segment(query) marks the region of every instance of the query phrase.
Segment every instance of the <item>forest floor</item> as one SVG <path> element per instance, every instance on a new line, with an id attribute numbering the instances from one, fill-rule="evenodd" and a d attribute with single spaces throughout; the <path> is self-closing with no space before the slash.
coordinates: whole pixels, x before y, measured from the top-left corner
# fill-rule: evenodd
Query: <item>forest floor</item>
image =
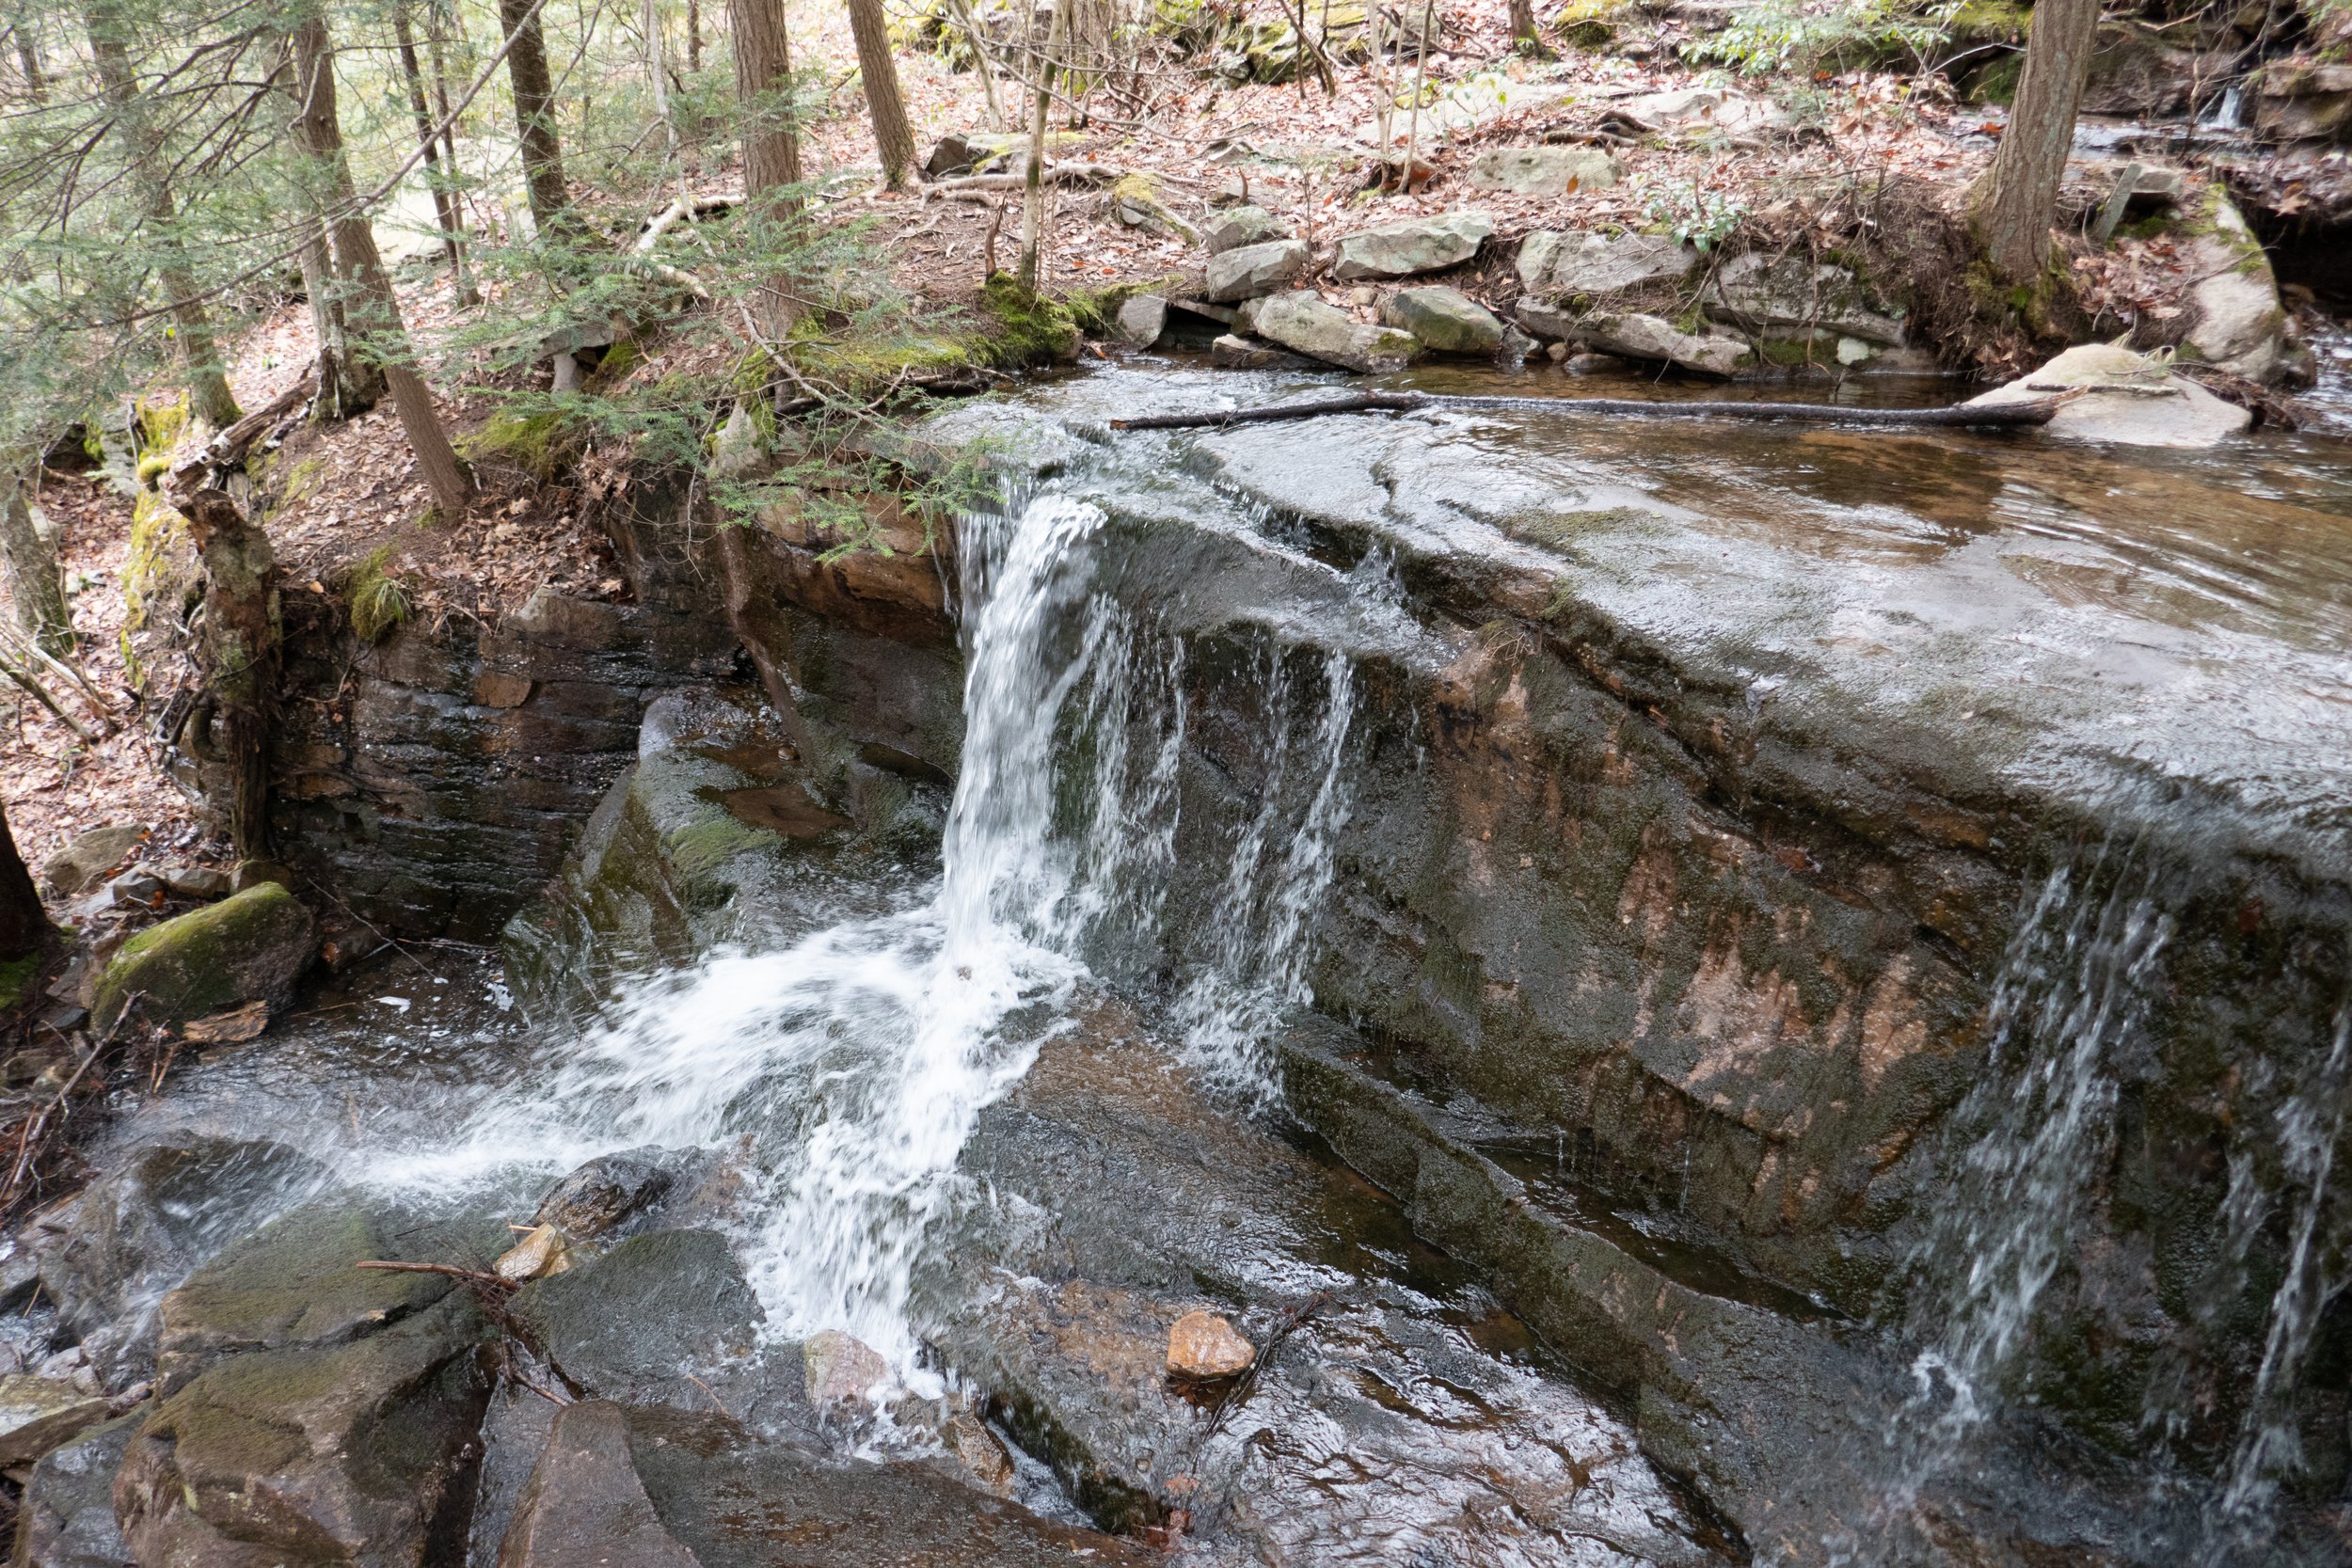
<path id="1" fill-rule="evenodd" d="M 1363 65 L 1340 65 L 1331 93 L 1315 82 L 1232 85 L 1172 68 L 1097 89 L 1074 128 L 1057 110 L 1055 153 L 1144 175 L 1165 209 L 1197 228 L 1217 208 L 1247 198 L 1314 242 L 1400 217 L 1469 206 L 1488 214 L 1504 243 L 1531 231 L 1724 220 L 1776 246 L 1850 247 L 1953 204 L 1990 156 L 1999 113 L 1960 103 L 1942 79 L 1866 72 L 1768 84 L 1689 70 L 1675 52 L 1689 24 L 1660 19 L 1640 47 L 1536 62 L 1514 53 L 1504 0 L 1470 0 L 1447 8 L 1443 46 L 1422 65 L 1391 63 L 1386 84 Z M 372 556 L 411 586 L 411 614 L 496 619 L 545 584 L 588 598 L 626 594 L 602 537 L 582 522 L 583 495 L 566 484 L 507 483 L 456 522 L 424 523 L 422 490 L 389 404 L 343 424 L 294 432 L 278 458 L 270 529 L 290 594 L 334 592 L 338 574 Z M 21 850 L 36 867 L 76 833 L 105 822 L 138 821 L 194 858 L 226 859 L 226 846 L 207 839 L 195 806 L 167 779 L 151 709 L 179 673 L 127 665 L 120 587 L 133 502 L 101 475 L 59 475 L 49 477 L 40 501 L 57 528 L 87 673 L 120 711 L 114 730 L 89 743 L 23 697 L 0 734 L 0 785 Z M 869 220 L 899 286 L 926 309 L 970 309 L 982 282 L 993 226 L 998 264 L 1009 265 L 1019 232 L 1018 192 L 879 191 L 864 99 L 849 85 L 856 58 L 841 8 L 796 8 L 797 47 L 841 85 L 803 143 L 809 176 L 833 191 L 829 215 Z M 1041 263 L 1049 293 L 1198 274 L 1204 253 L 1180 236 L 1121 223 L 1107 189 L 1054 186 Z M 444 271 L 419 261 L 402 269 L 403 302 L 453 427 L 464 431 L 493 418 L 511 390 L 448 342 L 465 321 Z M 1616 185 L 1548 199 L 1469 187 L 1468 167 L 1486 148 L 1539 144 L 1548 138 L 1610 144 L 1627 174 Z M 928 53 L 900 52 L 899 65 L 921 160 L 943 135 L 1013 130 L 991 121 L 981 80 Z M 2163 305 L 2184 283 L 2161 247 L 2125 241 L 2078 270 L 2094 328 Z M 287 300 L 258 319 L 233 346 L 232 383 L 246 407 L 256 406 L 303 374 L 313 350 L 308 308 Z M 1433 179 L 1411 196 L 1368 188 L 1377 104 L 1424 71 L 1437 103 L 1416 146 Z M 1609 141 L 1610 114 L 1628 99 L 1696 87 L 1721 95 L 1706 115 L 1629 146 Z M 698 182 L 707 195 L 740 192 L 739 172 L 721 166 Z M 1461 284 L 1475 294 L 1509 271 L 1502 266 Z"/>

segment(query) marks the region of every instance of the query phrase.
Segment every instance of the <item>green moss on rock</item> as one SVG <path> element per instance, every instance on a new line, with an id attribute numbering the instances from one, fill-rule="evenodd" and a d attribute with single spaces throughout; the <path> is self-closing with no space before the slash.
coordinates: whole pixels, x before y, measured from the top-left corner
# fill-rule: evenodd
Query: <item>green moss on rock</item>
<path id="1" fill-rule="evenodd" d="M 125 627 L 133 633 L 143 628 L 156 612 L 178 614 L 193 594 L 199 563 L 186 521 L 155 489 L 142 489 L 135 501 L 120 581 L 125 604 Z"/>
<path id="2" fill-rule="evenodd" d="M 406 591 L 399 579 L 384 569 L 390 553 L 389 547 L 373 552 L 353 569 L 343 588 L 353 631 L 362 641 L 372 644 L 382 642 L 406 620 L 410 609 Z"/>
<path id="3" fill-rule="evenodd" d="M 542 483 L 552 480 L 570 461 L 575 451 L 566 422 L 559 410 L 546 409 L 532 414 L 500 413 L 457 442 L 461 452 L 471 463 L 514 467 Z"/>
<path id="4" fill-rule="evenodd" d="M 139 1017 L 144 1022 L 178 1024 L 224 1007 L 262 999 L 281 1006 L 313 957 L 314 926 L 310 912 L 282 886 L 264 882 L 206 908 L 166 921 L 129 940 L 108 963 L 99 979 L 92 1020 L 101 1030 L 111 1027 L 134 996 L 139 997 Z"/>
<path id="5" fill-rule="evenodd" d="M 980 301 L 982 310 L 996 327 L 993 341 L 999 362 L 1033 363 L 1076 356 L 1081 333 L 1068 308 L 1023 285 L 1009 274 L 992 274 L 983 287 Z"/>

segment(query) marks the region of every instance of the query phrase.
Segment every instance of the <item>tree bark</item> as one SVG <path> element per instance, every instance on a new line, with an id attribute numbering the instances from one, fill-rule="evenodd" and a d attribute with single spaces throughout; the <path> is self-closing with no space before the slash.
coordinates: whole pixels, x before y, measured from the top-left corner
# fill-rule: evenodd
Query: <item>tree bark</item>
<path id="1" fill-rule="evenodd" d="M 702 62 L 702 44 L 699 0 L 687 0 L 687 67 L 690 74 L 699 73 Z"/>
<path id="2" fill-rule="evenodd" d="M 314 8 L 302 18 L 294 33 L 299 106 L 295 133 L 312 159 L 327 210 L 334 214 L 330 233 L 339 274 L 349 286 L 345 308 L 353 352 L 366 363 L 380 367 L 419 467 L 444 520 L 453 520 L 466 511 L 471 484 L 440 423 L 430 392 L 417 370 L 391 281 L 379 258 L 366 214 L 360 211 L 342 140 L 336 104 L 332 43 L 321 11 Z"/>
<path id="3" fill-rule="evenodd" d="M 190 531 L 207 575 L 200 653 L 231 776 L 230 833 L 241 859 L 268 859 L 267 798 L 270 722 L 277 691 L 282 631 L 275 556 L 264 531 L 251 522 L 225 491 L 206 488 L 196 495 L 189 510 Z"/>
<path id="4" fill-rule="evenodd" d="M 641 24 L 645 49 L 647 78 L 657 116 L 663 131 L 666 154 L 675 157 L 676 150 L 676 133 L 670 107 L 662 20 L 658 0 L 641 0 Z"/>
<path id="5" fill-rule="evenodd" d="M 914 140 L 891 49 L 882 0 L 848 0 L 848 8 L 860 65 L 861 81 L 869 110 L 887 190 L 904 190 L 914 155 Z"/>
<path id="6" fill-rule="evenodd" d="M 129 22 L 115 0 L 91 0 L 84 18 L 102 90 L 112 109 L 131 167 L 134 189 L 162 258 L 157 273 L 171 302 L 174 329 L 188 378 L 191 410 L 217 430 L 236 421 L 240 412 L 230 388 L 196 280 L 175 232 L 176 210 L 173 198 L 160 172 L 167 164 L 161 135 L 137 88 L 128 52 Z"/>
<path id="7" fill-rule="evenodd" d="M 2012 283 L 2031 284 L 2040 277 L 2048 255 L 2058 194 L 2096 38 L 2101 0 L 2042 0 L 2033 10 L 2027 50 L 2013 108 L 1993 163 L 1975 195 L 1977 230 L 1993 269 Z"/>
<path id="8" fill-rule="evenodd" d="M 380 368 L 353 355 L 348 337 L 342 285 L 336 277 L 323 221 L 313 214 L 310 230 L 297 255 L 314 326 L 319 393 L 318 417 L 331 421 L 355 417 L 380 403 L 386 389 Z"/>
<path id="9" fill-rule="evenodd" d="M 8 487 L 4 508 L 0 506 L 0 575 L 4 575 L 19 626 L 43 651 L 62 658 L 71 653 L 75 642 L 54 537 L 41 529 L 28 496 L 38 467 L 38 457 L 11 470 L 2 481 Z"/>
<path id="10" fill-rule="evenodd" d="M 1526 45 L 1541 45 L 1534 0 L 1510 0 L 1509 14 L 1510 36 L 1516 40 Z"/>
<path id="11" fill-rule="evenodd" d="M 1067 37 L 1072 0 L 1057 0 L 1042 57 L 1036 61 L 1037 73 L 1026 164 L 1024 178 L 1023 230 L 1017 277 L 1022 288 L 1034 293 L 1038 286 L 1043 223 L 1043 172 L 1047 123 L 1056 64 Z"/>
<path id="12" fill-rule="evenodd" d="M 797 126 L 789 98 L 791 87 L 790 48 L 782 0 L 729 0 L 738 98 L 746 117 L 743 134 L 743 156 L 747 194 L 754 198 L 798 185 L 802 179 Z"/>
<path id="13" fill-rule="evenodd" d="M 48 86 L 32 13 L 21 7 L 12 9 L 10 28 L 28 100 L 35 104 L 45 104 L 48 101 Z"/>
<path id="14" fill-rule="evenodd" d="M 36 886 L 14 842 L 4 806 L 0 806 L 0 961 L 15 961 L 38 953 L 50 939 L 51 927 L 41 907 Z"/>
<path id="15" fill-rule="evenodd" d="M 460 306 L 475 305 L 479 298 L 468 277 L 461 242 L 462 217 L 442 165 L 438 139 L 435 134 L 435 118 L 428 103 L 422 71 L 415 44 L 406 0 L 396 0 L 392 13 L 396 41 L 424 170 L 424 177 L 433 198 L 444 252 L 452 268 L 453 289 Z"/>
<path id="16" fill-rule="evenodd" d="M 570 218 L 568 189 L 554 115 L 553 90 L 541 24 L 530 0 L 498 0 L 503 37 L 514 38 L 506 56 L 516 116 L 520 154 L 533 222 L 543 236 L 564 226 Z"/>

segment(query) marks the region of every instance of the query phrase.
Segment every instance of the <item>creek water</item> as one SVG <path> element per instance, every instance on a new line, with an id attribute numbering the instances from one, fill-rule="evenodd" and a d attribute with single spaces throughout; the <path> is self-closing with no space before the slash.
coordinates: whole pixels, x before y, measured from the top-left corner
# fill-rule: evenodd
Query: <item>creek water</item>
<path id="1" fill-rule="evenodd" d="M 937 863 L 900 866 L 837 920 L 626 981 L 584 1030 L 514 1015 L 489 958 L 399 959 L 324 997 L 273 1042 L 197 1067 L 183 1090 L 126 1120 L 125 1144 L 188 1128 L 266 1129 L 355 1182 L 406 1196 L 528 1195 L 592 1154 L 647 1144 L 722 1149 L 750 1183 L 735 1237 L 777 1336 L 844 1327 L 883 1352 L 912 1386 L 937 1386 L 920 1281 L 981 1193 L 961 1166 L 982 1114 L 1019 1092 L 1043 1052 L 1100 1050 L 1104 1008 L 1121 1010 L 1120 1039 L 1186 1085 L 1184 1103 L 1249 1127 L 1280 1108 L 1267 1044 L 1303 1008 L 1357 795 L 1367 646 L 1409 666 L 1428 615 L 1386 549 L 1335 550 L 1316 517 L 1382 508 L 1406 541 L 1469 523 L 1540 538 L 1581 563 L 1585 591 L 1627 624 L 1729 645 L 1754 697 L 1937 721 L 1950 742 L 2041 781 L 2069 779 L 2090 755 L 2233 792 L 2272 820 L 2299 826 L 2342 813 L 2352 660 L 2352 449 L 2327 429 L 2201 453 L 2129 457 L 1959 434 L 1885 437 L 1530 417 L 1422 420 L 1433 438 L 1356 493 L 1322 450 L 1369 423 L 1109 447 L 1092 424 L 1112 410 L 1283 395 L 1311 381 L 1144 369 L 1109 372 L 1037 393 L 1009 419 L 1080 432 L 1079 456 L 962 521 L 959 554 L 966 734 Z M 1999 1407 L 2033 1402 L 2031 1366 L 2053 1350 L 2145 1058 L 2147 1021 L 2188 908 L 2164 849 L 2079 832 L 2029 887 L 1991 985 L 1986 1074 L 1938 1126 L 1953 1185 L 1911 1236 L 1903 1285 L 1871 1325 L 1908 1367 L 1913 1395 L 1881 1435 L 1889 1513 L 2010 1433 Z M 2240 1130 L 2216 1275 L 2263 1318 L 2250 1399 L 2214 1483 L 2153 1560 L 2228 1561 L 2258 1539 L 2302 1460 L 2289 1406 L 2348 1273 L 2339 1153 L 2352 1100 L 2352 998 L 2323 1050 L 2288 1065 L 2265 1125 Z M 1218 744 L 1256 759 L 1248 802 L 1216 837 L 1206 916 L 1174 920 L 1186 747 L 1199 739 L 1186 642 L 1126 578 L 1112 509 L 1188 508 L 1323 585 L 1345 627 L 1256 626 L 1243 667 L 1256 726 Z M 1628 1468 L 1609 1529 L 1472 1523 L 1496 1562 L 1701 1559 L 1720 1546 L 1658 1478 Z M 1494 1357 L 1481 1407 L 1454 1425 L 1464 1452 L 1549 1428 L 1578 1468 L 1633 1439 L 1524 1345 Z M 1393 1560 L 1401 1536 L 1367 1526 L 1344 1481 L 1283 1494 L 1348 1525 L 1328 1560 Z M 1536 1193 L 1583 1202 L 1538 1142 L 1507 1154 Z M 1809 1322 L 1826 1315 L 1801 1294 L 1761 1283 L 1717 1292 Z M 1671 1214 L 1593 1218 L 1674 1260 Z M 1264 1265 L 1302 1289 L 1384 1265 L 1354 1260 Z M 2247 1276 L 2256 1238 L 2284 1231 L 2284 1273 Z M 2186 1416 L 2156 1399 L 2141 1414 L 2154 1451 Z M 2138 1481 L 2153 1492 L 2192 1483 L 2154 1457 Z M 1840 395 L 1926 400 L 1948 393 L 1925 384 Z"/>

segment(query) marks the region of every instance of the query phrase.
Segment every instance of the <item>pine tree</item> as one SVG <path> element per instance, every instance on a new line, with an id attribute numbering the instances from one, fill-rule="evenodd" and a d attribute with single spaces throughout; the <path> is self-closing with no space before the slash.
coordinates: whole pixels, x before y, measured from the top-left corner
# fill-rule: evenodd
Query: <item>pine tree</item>
<path id="1" fill-rule="evenodd" d="M 137 85 L 129 54 L 130 25 L 119 0 L 87 0 L 86 27 L 103 93 L 113 113 L 113 129 L 123 144 L 129 172 L 153 242 L 162 259 L 156 270 L 169 299 L 181 353 L 186 371 L 192 410 L 218 430 L 235 422 L 241 413 L 227 383 L 198 283 L 185 259 L 176 229 L 176 204 L 163 172 L 168 164 L 161 135 Z"/>
<path id="2" fill-rule="evenodd" d="M 914 160 L 914 148 L 881 0 L 846 0 L 860 65 L 860 77 L 868 105 L 886 187 L 894 191 L 905 188 Z"/>
<path id="3" fill-rule="evenodd" d="M 568 186 L 554 114 L 554 94 L 537 8 L 532 0 L 499 0 L 501 26 L 508 42 L 506 58 L 517 125 L 518 143 L 532 219 L 543 237 L 562 230 L 571 217 Z"/>
<path id="4" fill-rule="evenodd" d="M 421 475 L 442 516 L 453 519 L 466 511 L 471 485 L 440 423 L 430 392 L 417 370 L 390 278 L 382 264 L 366 214 L 359 207 L 344 151 L 337 111 L 332 42 L 322 12 L 314 6 L 301 16 L 292 34 L 299 110 L 294 125 L 296 136 L 310 157 L 315 183 L 332 214 L 329 232 L 339 277 L 346 287 L 345 303 L 353 352 L 380 367 Z"/>

